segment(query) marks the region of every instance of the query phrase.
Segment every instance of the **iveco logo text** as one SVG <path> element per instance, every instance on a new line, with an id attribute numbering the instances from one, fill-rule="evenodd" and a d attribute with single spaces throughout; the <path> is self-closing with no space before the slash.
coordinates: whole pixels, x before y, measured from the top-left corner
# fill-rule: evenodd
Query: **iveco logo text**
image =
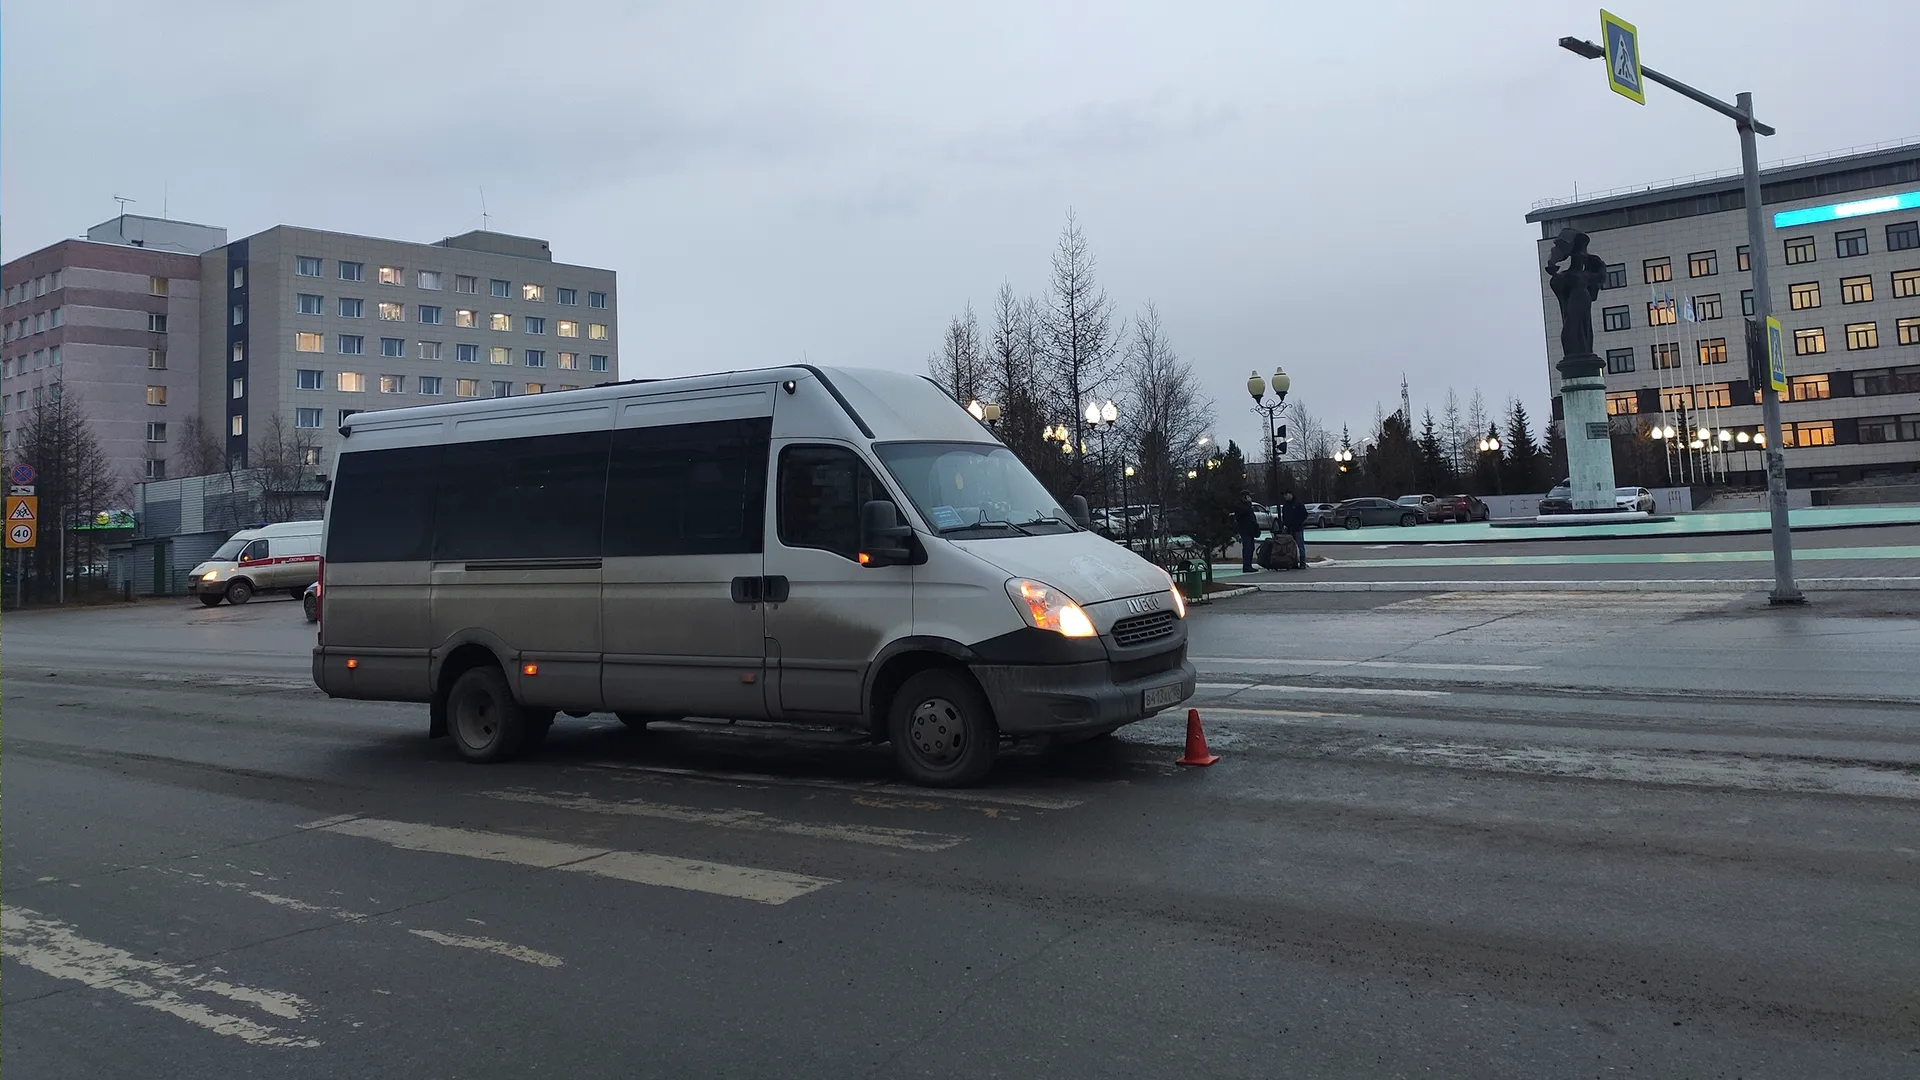
<path id="1" fill-rule="evenodd" d="M 1159 597 L 1155 596 L 1131 599 L 1125 603 L 1130 614 L 1139 614 L 1158 609 L 1160 602 Z"/>

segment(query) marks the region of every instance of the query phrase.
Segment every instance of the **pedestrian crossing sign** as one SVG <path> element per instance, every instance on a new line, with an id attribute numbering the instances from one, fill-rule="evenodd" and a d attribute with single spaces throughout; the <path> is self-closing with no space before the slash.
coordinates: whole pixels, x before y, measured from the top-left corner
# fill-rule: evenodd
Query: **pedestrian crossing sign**
<path id="1" fill-rule="evenodd" d="M 9 495 L 5 501 L 5 515 L 6 519 L 5 548 L 33 548 L 37 546 L 37 496 Z"/>
<path id="2" fill-rule="evenodd" d="M 1645 105 L 1644 82 L 1638 47 L 1637 28 L 1603 9 L 1600 13 L 1609 85 L 1612 90 L 1640 104 Z"/>

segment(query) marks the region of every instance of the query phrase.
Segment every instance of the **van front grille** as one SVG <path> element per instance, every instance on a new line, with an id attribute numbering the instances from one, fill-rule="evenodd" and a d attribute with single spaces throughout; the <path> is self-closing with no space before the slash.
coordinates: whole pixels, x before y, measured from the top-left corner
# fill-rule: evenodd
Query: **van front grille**
<path id="1" fill-rule="evenodd" d="M 1114 625 L 1112 632 L 1116 645 L 1123 648 L 1135 647 L 1170 635 L 1174 632 L 1177 616 L 1171 610 L 1151 613 L 1122 619 Z"/>

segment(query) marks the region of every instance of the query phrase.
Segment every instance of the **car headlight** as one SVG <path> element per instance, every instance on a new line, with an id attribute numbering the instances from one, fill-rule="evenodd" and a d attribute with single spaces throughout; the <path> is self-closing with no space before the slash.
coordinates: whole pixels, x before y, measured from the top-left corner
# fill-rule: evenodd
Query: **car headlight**
<path id="1" fill-rule="evenodd" d="M 1172 597 L 1177 617 L 1184 619 L 1187 613 L 1186 599 L 1177 586 L 1170 586 L 1169 591 Z"/>
<path id="2" fill-rule="evenodd" d="M 201 580 L 208 582 L 218 581 L 219 577 L 219 570 L 209 570 L 203 575 Z"/>
<path id="3" fill-rule="evenodd" d="M 1071 638 L 1083 638 L 1097 636 L 1091 620 L 1080 606 L 1059 590 L 1040 582 L 1023 579 L 1011 579 L 1007 584 L 1008 593 L 1028 624 L 1036 629 L 1049 630 Z"/>

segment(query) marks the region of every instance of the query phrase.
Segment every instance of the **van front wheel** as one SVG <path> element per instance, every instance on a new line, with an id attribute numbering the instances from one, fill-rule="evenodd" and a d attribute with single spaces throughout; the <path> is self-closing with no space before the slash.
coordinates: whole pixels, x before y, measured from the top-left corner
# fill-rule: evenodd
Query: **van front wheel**
<path id="1" fill-rule="evenodd" d="M 447 702 L 448 725 L 461 756 L 474 763 L 492 763 L 510 759 L 518 754 L 526 741 L 534 721 L 529 712 L 515 701 L 504 676 L 496 667 L 477 667 L 461 674 L 449 692 Z"/>
<path id="2" fill-rule="evenodd" d="M 988 703 L 978 687 L 966 675 L 934 668 L 909 678 L 890 702 L 888 732 L 900 769 L 913 781 L 926 786 L 954 787 L 976 783 L 990 771 L 998 748 L 998 731 Z"/>
<path id="3" fill-rule="evenodd" d="M 200 594 L 199 599 L 203 606 L 211 608 L 217 606 L 222 602 L 224 598 L 223 594 L 214 593 L 212 594 Z"/>
<path id="4" fill-rule="evenodd" d="M 225 591 L 225 597 L 230 604 L 237 606 L 245 604 L 252 598 L 254 591 L 252 584 L 245 579 L 236 579 L 231 582 Z"/>

